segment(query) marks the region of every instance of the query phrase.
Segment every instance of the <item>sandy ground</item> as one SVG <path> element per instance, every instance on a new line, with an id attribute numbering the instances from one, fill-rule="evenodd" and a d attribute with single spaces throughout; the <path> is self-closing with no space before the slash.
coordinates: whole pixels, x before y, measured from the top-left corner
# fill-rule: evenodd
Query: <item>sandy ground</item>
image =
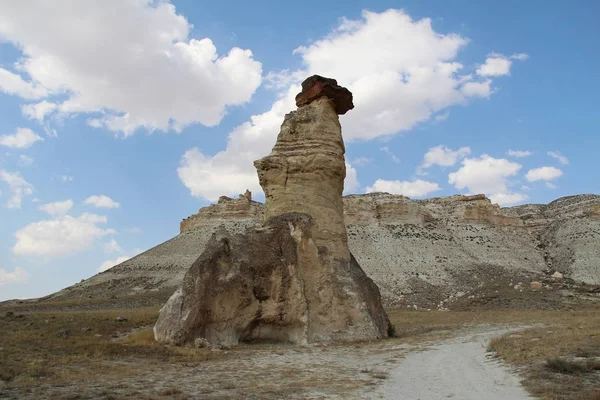
<path id="1" fill-rule="evenodd" d="M 0 390 L 0 399 L 45 399 L 68 398 L 75 399 L 120 398 L 153 399 L 161 398 L 190 399 L 383 399 L 420 400 L 452 398 L 457 399 L 507 399 L 516 400 L 529 398 L 516 377 L 486 353 L 486 346 L 491 338 L 510 331 L 488 326 L 469 327 L 450 339 L 442 340 L 431 337 L 429 342 L 409 343 L 400 338 L 368 343 L 324 346 L 257 345 L 243 346 L 224 352 L 221 359 L 192 364 L 180 363 L 141 365 L 127 362 L 107 363 L 107 375 L 91 377 L 84 382 L 73 382 L 61 385 L 42 385 L 21 389 Z"/>
<path id="2" fill-rule="evenodd" d="M 411 352 L 396 366 L 390 370 L 388 379 L 367 397 L 373 399 L 391 399 L 414 400 L 444 399 L 479 400 L 532 399 L 521 386 L 518 378 L 505 366 L 485 352 L 487 345 L 492 338 L 508 332 L 507 329 L 494 329 L 475 332 L 445 341 L 420 352 Z"/>

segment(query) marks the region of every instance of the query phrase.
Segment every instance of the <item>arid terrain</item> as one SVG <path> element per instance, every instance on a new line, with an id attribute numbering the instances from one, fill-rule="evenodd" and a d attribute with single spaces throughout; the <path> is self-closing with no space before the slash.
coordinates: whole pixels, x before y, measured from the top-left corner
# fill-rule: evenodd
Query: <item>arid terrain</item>
<path id="1" fill-rule="evenodd" d="M 382 194 L 345 197 L 344 209 L 350 248 L 367 274 L 381 287 L 386 310 L 395 329 L 395 336 L 385 340 L 326 345 L 295 346 L 281 343 L 253 342 L 231 347 L 174 347 L 155 343 L 152 328 L 162 307 L 217 227 L 223 225 L 231 232 L 239 232 L 261 221 L 262 207 L 247 194 L 237 199 L 224 198 L 182 222 L 180 235 L 109 270 L 43 299 L 0 302 L 0 399 L 90 398 L 195 399 L 208 398 L 370 398 L 375 399 L 482 398 L 600 399 L 600 291 L 598 270 L 600 227 L 599 210 L 600 196 L 584 195 L 560 199 L 548 205 L 530 205 L 500 209 L 483 196 L 460 196 L 422 200 Z"/>
<path id="2" fill-rule="evenodd" d="M 152 328 L 158 314 L 158 306 L 143 306 L 149 299 L 139 295 L 120 300 L 55 302 L 34 305 L 25 303 L 0 306 L 0 333 L 2 337 L 0 365 L 0 399 L 48 399 L 57 398 L 80 399 L 135 399 L 294 398 L 332 398 L 413 399 L 414 393 L 421 393 L 420 398 L 477 398 L 485 388 L 487 398 L 519 398 L 527 392 L 542 399 L 599 399 L 600 393 L 600 302 L 586 301 L 563 310 L 493 309 L 475 305 L 468 311 L 420 311 L 392 308 L 387 310 L 396 331 L 395 337 L 386 340 L 330 345 L 297 346 L 271 343 L 252 343 L 226 348 L 171 347 L 154 343 Z M 456 386 L 456 378 L 464 382 Z"/>
<path id="3" fill-rule="evenodd" d="M 600 284 L 600 254 L 597 250 L 600 242 L 600 195 L 580 195 L 561 198 L 547 205 L 529 205 L 501 208 L 482 195 L 441 197 L 422 200 L 413 200 L 403 196 L 380 193 L 344 196 L 344 215 L 350 249 L 367 275 L 379 286 L 385 305 L 431 309 L 456 309 L 476 298 L 478 302 L 492 305 L 502 301 L 521 301 L 519 296 L 481 298 L 482 294 L 506 290 L 510 284 L 517 292 L 534 281 L 548 281 L 558 271 L 566 280 L 593 285 Z M 160 290 L 174 290 L 218 227 L 223 226 L 231 233 L 242 233 L 246 228 L 261 223 L 263 206 L 246 194 L 237 199 L 221 198 L 218 203 L 200 209 L 198 213 L 182 221 L 179 235 L 115 267 L 52 295 L 51 299 L 93 298 L 121 296 Z M 561 307 L 549 301 L 547 307 Z"/>

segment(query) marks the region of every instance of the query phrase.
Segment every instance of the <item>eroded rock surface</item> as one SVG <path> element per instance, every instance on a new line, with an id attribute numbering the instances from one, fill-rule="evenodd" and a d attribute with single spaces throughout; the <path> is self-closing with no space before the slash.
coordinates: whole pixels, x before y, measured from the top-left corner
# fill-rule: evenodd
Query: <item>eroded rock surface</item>
<path id="1" fill-rule="evenodd" d="M 377 287 L 364 273 L 353 257 L 349 263 L 339 262 L 333 265 L 329 264 L 323 248 L 319 249 L 312 235 L 312 218 L 306 214 L 290 213 L 271 218 L 263 227 L 249 228 L 244 235 L 231 235 L 223 229 L 214 234 L 203 253 L 184 277 L 183 283 L 162 310 L 154 330 L 157 339 L 176 345 L 191 342 L 198 338 L 205 338 L 213 344 L 229 345 L 260 340 L 281 341 L 302 344 L 317 342 L 379 338 L 388 336 L 389 322 L 381 306 Z"/>
<path id="2" fill-rule="evenodd" d="M 163 343 L 182 344 L 204 338 L 214 344 L 234 345 L 240 341 L 269 340 L 303 343 L 378 339 L 389 336 L 393 330 L 383 308 L 378 288 L 363 271 L 348 249 L 348 240 L 344 222 L 342 192 L 345 175 L 344 146 L 338 114 L 347 111 L 349 90 L 337 86 L 336 81 L 316 76 L 306 79 L 301 95 L 309 93 L 296 111 L 286 115 L 274 148 L 269 155 L 254 162 L 266 197 L 264 209 L 265 226 L 247 229 L 244 235 L 232 236 L 222 230 L 211 239 L 206 249 L 186 274 L 181 285 L 161 310 L 155 329 L 155 338 Z"/>

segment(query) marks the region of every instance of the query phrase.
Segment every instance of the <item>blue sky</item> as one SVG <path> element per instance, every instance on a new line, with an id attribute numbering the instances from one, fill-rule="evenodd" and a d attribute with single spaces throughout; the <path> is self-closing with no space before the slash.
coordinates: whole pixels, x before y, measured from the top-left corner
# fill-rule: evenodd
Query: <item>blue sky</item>
<path id="1" fill-rule="evenodd" d="M 252 161 L 270 152 L 284 114 L 295 108 L 293 98 L 302 79 L 315 73 L 335 78 L 354 93 L 356 108 L 341 118 L 347 149 L 346 193 L 386 191 L 418 198 L 483 192 L 501 205 L 548 202 L 565 195 L 600 192 L 596 155 L 600 146 L 597 95 L 600 91 L 597 18 L 600 8 L 597 2 L 527 1 L 479 2 L 415 1 L 328 2 L 239 2 L 234 6 L 225 2 L 119 0 L 83 2 L 57 1 L 3 2 L 0 6 L 0 300 L 46 295 L 92 275 L 177 234 L 180 220 L 224 194 L 233 196 L 249 188 L 262 200 Z"/>

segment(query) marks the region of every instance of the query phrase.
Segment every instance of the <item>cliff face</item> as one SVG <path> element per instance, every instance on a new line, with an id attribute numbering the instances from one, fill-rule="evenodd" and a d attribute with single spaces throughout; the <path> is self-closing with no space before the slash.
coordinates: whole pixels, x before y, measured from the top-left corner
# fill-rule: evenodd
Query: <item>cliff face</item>
<path id="1" fill-rule="evenodd" d="M 381 193 L 344 196 L 343 203 L 349 248 L 365 271 L 379 286 L 386 304 L 412 304 L 414 297 L 426 293 L 435 302 L 434 292 L 467 293 L 485 278 L 496 279 L 507 277 L 517 283 L 520 275 L 543 276 L 558 271 L 573 279 L 592 284 L 600 283 L 600 195 L 579 195 L 562 198 L 545 205 L 538 204 L 499 208 L 482 195 L 441 197 L 421 200 L 412 200 L 406 197 Z M 181 225 L 180 235 L 107 271 L 55 294 L 85 297 L 128 293 L 177 286 L 186 271 L 200 254 L 213 232 L 222 224 L 231 232 L 241 232 L 246 228 L 262 221 L 263 204 L 242 199 L 226 200 L 204 208 Z"/>

